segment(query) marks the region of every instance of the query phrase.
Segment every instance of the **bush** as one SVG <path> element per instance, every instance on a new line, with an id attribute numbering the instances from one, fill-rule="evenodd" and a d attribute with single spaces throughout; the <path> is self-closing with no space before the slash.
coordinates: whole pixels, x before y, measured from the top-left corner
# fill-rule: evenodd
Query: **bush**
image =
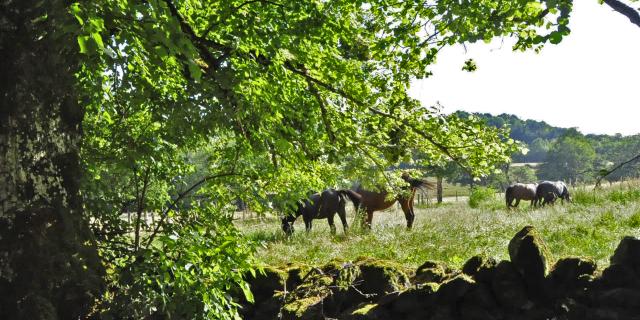
<path id="1" fill-rule="evenodd" d="M 161 236 L 147 249 L 141 249 L 138 253 L 125 256 L 112 253 L 116 258 L 106 266 L 109 277 L 109 290 L 102 302 L 100 314 L 103 319 L 142 319 L 151 318 L 174 319 L 238 319 L 237 305 L 229 295 L 230 288 L 238 288 L 241 295 L 244 294 L 246 300 L 252 301 L 252 295 L 242 275 L 253 271 L 252 260 L 255 246 L 244 238 L 231 222 L 231 217 L 209 207 L 192 210 L 193 215 L 210 215 L 205 224 L 196 222 L 182 225 Z"/>
<path id="2" fill-rule="evenodd" d="M 485 187 L 474 187 L 471 191 L 469 198 L 469 206 L 472 208 L 478 208 L 482 204 L 489 202 L 494 199 L 496 190 L 491 188 Z"/>

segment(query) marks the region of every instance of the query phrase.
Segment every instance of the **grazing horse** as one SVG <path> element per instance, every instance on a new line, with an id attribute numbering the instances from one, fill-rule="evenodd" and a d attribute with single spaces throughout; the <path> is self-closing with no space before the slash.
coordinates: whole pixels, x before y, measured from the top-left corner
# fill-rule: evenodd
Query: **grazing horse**
<path id="1" fill-rule="evenodd" d="M 346 233 L 348 226 L 346 219 L 345 204 L 345 196 L 352 201 L 359 201 L 360 196 L 351 190 L 341 190 L 327 189 L 322 192 L 311 195 L 308 199 L 300 200 L 294 213 L 285 215 L 282 219 L 282 229 L 287 234 L 292 234 L 294 231 L 293 223 L 302 214 L 305 225 L 306 231 L 310 231 L 312 227 L 312 219 L 327 219 L 332 233 L 336 233 L 336 228 L 334 222 L 334 216 L 337 212 L 343 225 L 344 232 Z"/>
<path id="2" fill-rule="evenodd" d="M 399 195 L 394 198 L 388 198 L 388 192 L 384 190 L 380 191 L 373 191 L 365 189 L 360 185 L 356 185 L 352 190 L 361 196 L 360 201 L 353 201 L 356 212 L 361 208 L 366 212 L 365 223 L 366 227 L 371 228 L 373 216 L 373 212 L 386 209 L 390 207 L 398 200 L 404 213 L 407 223 L 407 228 L 411 230 L 415 216 L 413 202 L 416 189 L 425 187 L 433 190 L 434 184 L 422 179 L 416 179 L 409 177 L 406 173 L 401 177 L 407 182 L 407 186 L 402 188 L 408 190 L 408 194 L 403 194 Z"/>
<path id="3" fill-rule="evenodd" d="M 536 192 L 537 184 L 530 184 L 516 183 L 511 185 L 506 189 L 505 194 L 507 208 L 518 207 L 520 200 L 531 200 L 531 206 L 533 206 L 536 198 Z M 512 204 L 515 198 L 515 205 Z"/>
<path id="4" fill-rule="evenodd" d="M 561 198 L 563 203 L 566 200 L 570 202 L 571 198 L 566 185 L 563 181 L 544 181 L 539 183 L 536 189 L 536 200 L 533 202 L 537 205 L 553 204 L 557 198 Z"/>

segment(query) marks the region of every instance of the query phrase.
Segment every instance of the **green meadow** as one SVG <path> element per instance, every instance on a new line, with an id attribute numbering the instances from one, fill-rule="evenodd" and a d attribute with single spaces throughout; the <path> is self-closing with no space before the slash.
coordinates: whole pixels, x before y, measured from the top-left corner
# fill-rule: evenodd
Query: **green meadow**
<path id="1" fill-rule="evenodd" d="M 538 229 L 550 250 L 553 260 L 568 256 L 588 257 L 594 259 L 601 268 L 608 265 L 608 260 L 619 242 L 625 235 L 640 236 L 640 183 L 633 182 L 596 190 L 591 187 L 572 189 L 573 202 L 538 208 L 531 208 L 528 201 L 521 202 L 518 209 L 507 211 L 502 193 L 486 196 L 486 192 L 474 198 L 476 208 L 471 208 L 467 200 L 436 205 L 425 205 L 416 208 L 416 221 L 413 230 L 406 230 L 404 216 L 398 205 L 389 210 L 375 213 L 372 230 L 363 230 L 349 203 L 348 210 L 350 227 L 348 233 L 344 234 L 340 223 L 336 216 L 337 233 L 332 235 L 325 220 L 314 220 L 312 232 L 306 233 L 301 217 L 295 224 L 296 232 L 289 238 L 280 230 L 280 223 L 276 215 L 255 219 L 238 220 L 236 224 L 246 236 L 259 244 L 257 255 L 259 262 L 266 265 L 279 266 L 291 263 L 303 263 L 313 265 L 321 265 L 333 259 L 354 260 L 362 256 L 391 260 L 407 267 L 415 268 L 427 260 L 444 262 L 458 269 L 466 260 L 475 255 L 484 254 L 508 260 L 507 245 L 512 236 L 524 226 L 531 225 Z"/>

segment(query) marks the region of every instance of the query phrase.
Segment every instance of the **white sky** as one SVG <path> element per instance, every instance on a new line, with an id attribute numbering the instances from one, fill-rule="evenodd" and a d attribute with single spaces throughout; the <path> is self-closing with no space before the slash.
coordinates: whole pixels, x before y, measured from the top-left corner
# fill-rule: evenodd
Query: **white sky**
<path id="1" fill-rule="evenodd" d="M 486 112 L 496 115 L 502 113 L 514 114 L 524 119 L 542 120 L 559 127 L 577 127 L 584 133 L 622 134 L 627 135 L 640 133 L 640 29 L 621 14 L 614 12 L 606 5 L 599 5 L 597 0 L 575 1 L 569 27 L 573 32 L 558 45 L 547 44 L 540 54 L 529 52 L 512 52 L 511 47 L 513 40 L 495 41 L 490 44 L 480 43 L 467 46 L 467 51 L 461 46 L 442 49 L 438 57 L 438 63 L 431 68 L 435 75 L 427 79 L 417 80 L 412 83 L 411 95 L 428 105 L 434 105 L 438 101 L 443 105 L 445 113 L 461 110 L 472 112 Z M 473 57 L 479 69 L 472 73 L 461 71 L 464 61 Z"/>

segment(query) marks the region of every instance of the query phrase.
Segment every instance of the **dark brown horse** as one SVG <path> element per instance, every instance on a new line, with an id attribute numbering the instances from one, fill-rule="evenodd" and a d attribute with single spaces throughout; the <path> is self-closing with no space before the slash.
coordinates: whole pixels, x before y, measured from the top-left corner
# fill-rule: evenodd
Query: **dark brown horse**
<path id="1" fill-rule="evenodd" d="M 327 219 L 332 233 L 336 232 L 334 221 L 334 216 L 337 213 L 342 223 L 345 234 L 349 226 L 346 221 L 345 202 L 345 198 L 348 198 L 355 202 L 360 200 L 360 195 L 350 190 L 341 190 L 327 189 L 322 192 L 311 195 L 308 199 L 300 200 L 295 211 L 282 217 L 282 228 L 285 233 L 289 234 L 293 233 L 294 229 L 293 224 L 298 217 L 302 215 L 305 225 L 306 230 L 310 231 L 312 227 L 312 219 Z"/>
<path id="2" fill-rule="evenodd" d="M 516 183 L 511 185 L 506 189 L 505 194 L 507 208 L 518 207 L 520 200 L 531 200 L 531 206 L 534 206 L 536 201 L 536 192 L 537 184 L 530 184 Z M 512 203 L 515 199 L 515 205 Z"/>
<path id="3" fill-rule="evenodd" d="M 407 228 L 411 230 L 415 217 L 413 202 L 415 193 L 418 188 L 426 188 L 433 189 L 434 184 L 423 179 L 417 179 L 409 177 L 406 173 L 401 177 L 408 183 L 403 188 L 405 192 L 392 198 L 388 197 L 388 192 L 384 190 L 380 191 L 374 191 L 368 190 L 359 185 L 354 186 L 353 191 L 361 196 L 360 201 L 353 201 L 356 213 L 361 207 L 366 214 L 365 221 L 365 226 L 370 229 L 374 211 L 384 210 L 390 207 L 398 200 L 404 213 L 407 223 Z"/>

